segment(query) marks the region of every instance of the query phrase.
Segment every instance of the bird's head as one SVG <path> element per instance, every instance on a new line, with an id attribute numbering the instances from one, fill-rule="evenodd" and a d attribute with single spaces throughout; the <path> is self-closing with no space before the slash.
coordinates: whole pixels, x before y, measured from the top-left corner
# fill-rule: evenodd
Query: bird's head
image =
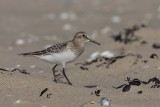
<path id="1" fill-rule="evenodd" d="M 74 41 L 76 41 L 83 44 L 87 42 L 91 42 L 96 44 L 99 45 L 101 44 L 92 39 L 90 38 L 92 37 L 88 36 L 90 35 L 85 32 L 77 32 L 74 37 Z"/>

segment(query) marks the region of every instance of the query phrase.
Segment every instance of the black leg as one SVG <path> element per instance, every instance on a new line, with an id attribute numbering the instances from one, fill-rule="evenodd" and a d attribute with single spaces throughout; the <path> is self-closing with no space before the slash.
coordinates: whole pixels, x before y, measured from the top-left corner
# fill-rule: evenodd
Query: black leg
<path id="1" fill-rule="evenodd" d="M 69 85 L 73 85 L 72 84 L 67 77 L 65 73 L 65 70 L 64 67 L 62 72 L 64 76 L 68 82 Z"/>
<path id="2" fill-rule="evenodd" d="M 57 83 L 55 72 L 56 72 L 55 68 L 56 68 L 58 64 L 57 64 L 52 68 L 54 79 L 54 81 Z"/>

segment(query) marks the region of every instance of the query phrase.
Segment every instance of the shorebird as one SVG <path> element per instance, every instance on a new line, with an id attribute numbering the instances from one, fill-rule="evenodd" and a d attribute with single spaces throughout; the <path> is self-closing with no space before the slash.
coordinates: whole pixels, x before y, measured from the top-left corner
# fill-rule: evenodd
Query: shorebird
<path id="1" fill-rule="evenodd" d="M 85 45 L 85 43 L 90 42 L 100 45 L 101 44 L 97 42 L 92 39 L 91 38 L 86 32 L 77 32 L 72 40 L 67 42 L 56 44 L 49 47 L 45 49 L 39 51 L 24 53 L 19 54 L 19 55 L 28 56 L 33 56 L 38 58 L 44 61 L 48 62 L 52 64 L 56 64 L 55 65 L 52 69 L 54 78 L 54 81 L 57 83 L 55 72 L 56 70 L 54 69 L 58 66 L 56 65 L 62 65 L 63 69 L 62 72 L 67 81 L 69 85 L 73 85 L 72 84 L 69 80 L 65 73 L 66 63 L 68 63 L 72 62 L 78 58 L 84 51 Z"/>

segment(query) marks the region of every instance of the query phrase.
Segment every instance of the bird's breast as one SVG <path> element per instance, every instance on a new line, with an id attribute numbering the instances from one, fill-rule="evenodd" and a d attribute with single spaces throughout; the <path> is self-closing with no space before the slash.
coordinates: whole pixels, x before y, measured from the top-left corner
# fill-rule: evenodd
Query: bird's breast
<path id="1" fill-rule="evenodd" d="M 58 64 L 70 62 L 75 60 L 77 57 L 74 52 L 70 51 L 66 51 L 66 52 L 57 53 L 53 53 L 49 55 L 40 56 L 39 58 L 47 62 L 52 63 Z"/>
<path id="2" fill-rule="evenodd" d="M 84 51 L 84 47 L 79 47 L 79 48 L 75 50 L 75 55 L 76 53 L 77 57 L 81 55 Z"/>

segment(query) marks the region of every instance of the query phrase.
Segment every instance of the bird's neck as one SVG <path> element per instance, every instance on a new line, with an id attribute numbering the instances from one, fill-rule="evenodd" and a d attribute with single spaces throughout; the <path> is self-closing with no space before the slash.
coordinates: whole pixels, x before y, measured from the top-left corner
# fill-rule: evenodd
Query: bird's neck
<path id="1" fill-rule="evenodd" d="M 73 41 L 73 45 L 78 48 L 83 48 L 85 44 L 84 42 L 79 41 L 75 39 Z"/>
<path id="2" fill-rule="evenodd" d="M 77 56 L 80 56 L 84 51 L 84 43 L 81 43 L 77 41 L 73 41 L 72 43 L 74 48 L 74 51 Z"/>

